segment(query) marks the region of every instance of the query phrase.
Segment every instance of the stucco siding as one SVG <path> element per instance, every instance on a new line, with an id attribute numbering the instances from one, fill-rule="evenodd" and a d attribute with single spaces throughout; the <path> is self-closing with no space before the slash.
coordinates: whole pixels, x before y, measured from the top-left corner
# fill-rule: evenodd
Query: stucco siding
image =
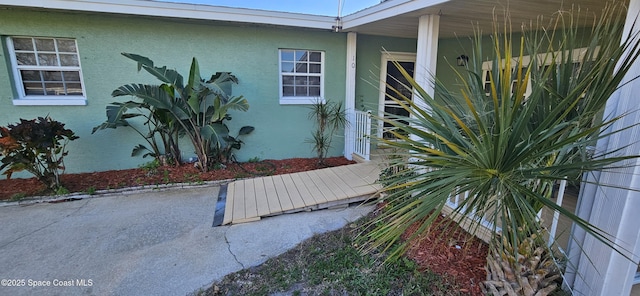
<path id="1" fill-rule="evenodd" d="M 294 157 L 313 157 L 312 146 L 304 141 L 310 136 L 313 125 L 307 116 L 308 110 L 304 105 L 279 105 L 278 66 L 278 48 L 318 50 L 325 51 L 325 99 L 344 101 L 345 83 L 346 35 L 320 31 L 250 26 L 235 26 L 225 23 L 189 22 L 166 19 L 116 16 L 112 15 L 34 11 L 12 8 L 0 11 L 0 36 L 15 36 L 65 37 L 77 39 L 88 104 L 84 106 L 13 106 L 14 95 L 5 42 L 0 56 L 0 126 L 15 123 L 21 118 L 30 119 L 48 114 L 56 120 L 66 123 L 80 138 L 69 145 L 69 155 L 66 161 L 67 173 L 131 168 L 150 160 L 130 156 L 131 149 L 143 140 L 126 128 L 103 130 L 91 135 L 92 128 L 105 120 L 105 105 L 116 100 L 109 95 L 118 86 L 130 83 L 158 83 L 153 77 L 145 72 L 137 72 L 135 62 L 121 56 L 121 52 L 137 53 L 149 57 L 159 66 L 165 65 L 187 76 L 192 57 L 198 58 L 202 76 L 206 77 L 217 71 L 231 71 L 241 82 L 233 87 L 233 94 L 246 96 L 251 108 L 247 113 L 232 112 L 233 119 L 227 123 L 234 134 L 242 125 L 253 125 L 257 130 L 243 139 L 246 144 L 236 154 L 241 161 L 254 157 L 278 159 Z M 341 155 L 344 140 L 340 137 L 335 140 L 331 155 Z M 186 138 L 183 142 L 185 157 L 190 157 L 192 151 Z M 118 102 L 129 98 L 118 98 Z"/>

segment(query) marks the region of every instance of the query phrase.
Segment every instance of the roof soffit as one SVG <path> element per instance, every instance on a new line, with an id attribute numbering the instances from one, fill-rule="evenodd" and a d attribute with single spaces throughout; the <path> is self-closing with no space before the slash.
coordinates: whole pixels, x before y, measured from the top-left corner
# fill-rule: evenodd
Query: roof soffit
<path id="1" fill-rule="evenodd" d="M 0 6 L 7 6 L 74 11 L 108 13 L 128 15 L 138 15 L 143 16 L 206 20 L 260 24 L 280 26 L 302 27 L 316 29 L 324 29 L 331 30 L 336 21 L 334 17 L 272 11 L 193 4 L 160 2 L 145 0 L 66 0 L 45 0 L 35 1 L 13 0 L 0 0 Z"/>

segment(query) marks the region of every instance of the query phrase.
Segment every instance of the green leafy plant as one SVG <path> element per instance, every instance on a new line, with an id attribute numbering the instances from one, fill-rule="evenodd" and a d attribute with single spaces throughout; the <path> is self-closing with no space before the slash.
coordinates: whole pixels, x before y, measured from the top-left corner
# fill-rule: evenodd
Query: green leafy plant
<path id="1" fill-rule="evenodd" d="M 66 188 L 62 186 L 61 186 L 57 188 L 55 192 L 56 195 L 65 195 L 70 193 L 70 191 Z"/>
<path id="2" fill-rule="evenodd" d="M 12 195 L 10 199 L 12 201 L 19 201 L 25 198 L 26 197 L 26 193 L 22 192 L 21 193 L 17 193 Z"/>
<path id="3" fill-rule="evenodd" d="M 252 132 L 255 127 L 245 126 L 240 129 L 237 136 L 231 136 L 226 121 L 232 120 L 227 111 L 234 110 L 247 111 L 249 107 L 247 100 L 241 96 L 237 97 L 229 95 L 227 89 L 238 82 L 237 78 L 228 72 L 216 72 L 210 79 L 206 80 L 201 77 L 197 59 L 193 57 L 186 85 L 182 76 L 175 70 L 155 66 L 153 61 L 146 57 L 129 53 L 122 53 L 126 57 L 138 63 L 138 70 L 143 69 L 161 81 L 161 85 L 135 84 L 124 85 L 113 91 L 112 96 L 132 96 L 138 98 L 141 102 L 115 103 L 107 107 L 107 123 L 95 128 L 99 129 L 127 124 L 122 120 L 140 116 L 127 113 L 131 106 L 141 106 L 151 112 L 160 114 L 158 121 L 154 117 L 146 122 L 156 126 L 151 131 L 159 130 L 158 125 L 168 128 L 167 137 L 174 137 L 171 143 L 177 143 L 177 136 L 183 134 L 188 138 L 192 144 L 197 157 L 197 166 L 203 171 L 208 171 L 213 164 L 227 162 L 233 158 L 232 150 L 241 148 L 242 142 L 239 138 Z M 146 148 L 138 146 L 139 150 Z"/>
<path id="4" fill-rule="evenodd" d="M 86 193 L 90 195 L 94 195 L 96 193 L 96 189 L 95 186 L 91 186 L 86 189 Z"/>
<path id="5" fill-rule="evenodd" d="M 170 176 L 169 171 L 165 169 L 163 172 L 163 183 L 165 184 L 169 184 L 170 182 Z"/>
<path id="6" fill-rule="evenodd" d="M 171 117 L 166 110 L 156 108 L 152 105 L 144 102 L 127 101 L 129 102 L 114 102 L 106 107 L 107 120 L 100 125 L 93 128 L 92 133 L 101 130 L 109 128 L 114 129 L 118 127 L 128 127 L 132 129 L 146 141 L 147 145 L 139 144 L 132 149 L 131 157 L 142 155 L 143 158 L 150 156 L 155 158 L 157 162 L 165 165 L 171 163 L 177 165 L 181 163 L 179 143 L 180 129 L 180 125 L 176 122 L 175 118 Z M 135 118 L 143 118 L 144 120 L 141 127 L 130 121 Z"/>
<path id="7" fill-rule="evenodd" d="M 147 175 L 149 175 L 157 173 L 158 169 L 161 165 L 160 161 L 158 159 L 154 159 L 154 160 L 140 165 L 139 167 L 147 173 Z"/>
<path id="8" fill-rule="evenodd" d="M 25 170 L 32 174 L 49 189 L 55 192 L 59 188 L 61 188 L 60 175 L 65 171 L 64 158 L 68 153 L 66 146 L 68 142 L 78 138 L 73 131 L 66 129 L 64 124 L 54 120 L 47 116 L 31 120 L 20 119 L 19 123 L 0 128 L 0 155 L 2 155 L 0 171 L 10 179 L 13 173 Z"/>
<path id="9" fill-rule="evenodd" d="M 370 224 L 375 229 L 367 234 L 371 248 L 381 247 L 394 250 L 391 254 L 398 256 L 408 244 L 399 240 L 411 224 L 419 223 L 419 229 L 409 240 L 428 230 L 452 196 L 469 196 L 459 202 L 451 217 L 458 223 L 469 223 L 468 229 L 473 233 L 481 229 L 483 220 L 490 222 L 493 233 L 502 233 L 491 238 L 488 260 L 492 272 L 485 286 L 490 292 L 501 296 L 511 291 L 520 295 L 546 295 L 557 288 L 558 265 L 556 255 L 544 240 L 546 234 L 537 215 L 542 208 L 558 212 L 601 242 L 623 254 L 621 247 L 608 235 L 573 213 L 557 205 L 551 200 L 553 184 L 579 174 L 621 168 L 626 160 L 640 157 L 636 155 L 621 156 L 615 151 L 589 151 L 596 142 L 621 131 L 609 128 L 622 117 L 602 117 L 607 100 L 620 86 L 626 73 L 639 56 L 640 42 L 635 34 L 623 36 L 625 10 L 622 6 L 609 5 L 597 20 L 587 40 L 579 39 L 578 12 L 557 14 L 557 19 L 548 26 L 529 28 L 519 41 L 509 34 L 508 19 L 503 31 L 497 23 L 490 38 L 493 43 L 488 53 L 483 51 L 481 32 L 477 32 L 470 64 L 465 68 L 451 67 L 461 83 L 456 91 L 451 91 L 441 82 L 435 81 L 437 99 L 431 96 L 396 62 L 397 67 L 416 94 L 412 99 L 397 91 L 388 97 L 409 113 L 409 117 L 389 115 L 379 119 L 393 127 L 394 141 L 378 140 L 403 152 L 407 170 L 414 172 L 387 176 L 385 190 L 389 192 L 390 208 Z M 486 82 L 483 78 L 482 61 L 488 55 L 494 61 Z M 528 278 L 526 272 L 543 275 L 539 278 Z M 524 60 L 527 55 L 533 57 L 529 63 Z M 514 51 L 514 43 L 521 47 Z M 393 249 L 399 241 L 401 247 Z M 526 96 L 529 86 L 532 92 Z"/>
<path id="10" fill-rule="evenodd" d="M 309 118 L 314 120 L 316 124 L 316 130 L 312 132 L 312 138 L 307 140 L 307 142 L 313 144 L 313 149 L 317 154 L 318 162 L 318 166 L 322 166 L 325 165 L 325 159 L 331 146 L 331 145 L 335 132 L 347 124 L 346 116 L 343 108 L 341 104 L 334 102 L 327 102 L 325 103 L 320 101 L 315 103 L 310 107 Z"/>

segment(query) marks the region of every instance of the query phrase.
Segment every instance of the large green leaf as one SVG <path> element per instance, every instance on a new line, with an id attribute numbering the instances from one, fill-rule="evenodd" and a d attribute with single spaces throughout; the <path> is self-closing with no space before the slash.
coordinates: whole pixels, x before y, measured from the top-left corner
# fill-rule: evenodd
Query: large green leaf
<path id="1" fill-rule="evenodd" d="M 146 57 L 135 54 L 129 53 L 122 53 L 122 55 L 137 62 L 138 64 L 138 70 L 143 69 L 161 81 L 165 83 L 171 84 L 176 86 L 177 88 L 182 89 L 183 87 L 183 78 L 177 71 L 169 69 L 165 66 L 161 68 L 159 67 L 155 67 L 153 61 Z"/>
<path id="2" fill-rule="evenodd" d="M 226 125 L 219 123 L 211 123 L 213 124 L 208 124 L 201 127 L 200 132 L 203 138 L 211 141 L 212 145 L 218 146 L 218 147 L 224 143 L 224 138 L 228 136 L 229 131 Z"/>
<path id="3" fill-rule="evenodd" d="M 124 85 L 111 92 L 113 97 L 130 95 L 142 99 L 144 103 L 148 104 L 154 108 L 168 110 L 179 119 L 186 119 L 191 117 L 183 104 L 176 104 L 171 95 L 175 90 L 170 86 L 165 84 L 159 86 L 155 85 L 133 84 Z"/>
<path id="4" fill-rule="evenodd" d="M 201 102 L 201 78 L 199 68 L 198 60 L 194 57 L 191 64 L 189 77 L 187 86 L 186 87 L 186 91 L 188 95 L 186 97 L 189 105 L 191 109 L 192 114 L 196 114 L 203 113 L 200 108 Z"/>
<path id="5" fill-rule="evenodd" d="M 249 134 L 255 130 L 256 129 L 252 126 L 244 126 L 239 130 L 238 134 L 239 136 L 241 135 L 245 135 Z"/>
<path id="6" fill-rule="evenodd" d="M 220 97 L 225 103 L 231 95 L 226 91 L 230 88 L 230 85 L 238 83 L 238 79 L 233 75 L 229 72 L 217 72 L 207 81 L 201 84 L 212 92 L 215 95 Z"/>

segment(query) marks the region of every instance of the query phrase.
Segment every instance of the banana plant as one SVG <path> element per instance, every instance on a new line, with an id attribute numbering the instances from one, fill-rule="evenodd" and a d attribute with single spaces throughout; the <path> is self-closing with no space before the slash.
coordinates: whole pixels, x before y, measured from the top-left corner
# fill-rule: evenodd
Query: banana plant
<path id="1" fill-rule="evenodd" d="M 229 135 L 229 129 L 225 122 L 232 119 L 228 114 L 229 110 L 247 111 L 249 107 L 248 101 L 242 96 L 229 96 L 225 90 L 231 84 L 239 82 L 235 76 L 227 72 L 219 72 L 212 75 L 210 79 L 206 80 L 201 77 L 197 59 L 193 57 L 186 85 L 183 76 L 176 71 L 169 69 L 165 66 L 159 67 L 155 66 L 153 61 L 146 57 L 129 53 L 122 53 L 126 57 L 137 62 L 138 71 L 144 70 L 162 82 L 160 85 L 134 84 L 123 85 L 112 92 L 112 97 L 132 96 L 141 100 L 140 104 L 147 106 L 152 113 L 157 113 L 163 119 L 166 126 L 176 129 L 172 136 L 184 135 L 188 137 L 193 146 L 197 159 L 197 166 L 203 171 L 207 171 L 214 163 L 228 161 L 231 155 L 229 151 L 234 148 L 239 149 L 239 140 Z M 108 125 L 122 125 L 124 120 L 135 117 L 126 113 L 126 109 L 132 104 L 120 104 L 114 103 L 111 112 L 112 116 L 108 118 Z M 253 127 L 246 126 L 240 129 L 240 134 L 245 135 L 253 131 Z"/>

